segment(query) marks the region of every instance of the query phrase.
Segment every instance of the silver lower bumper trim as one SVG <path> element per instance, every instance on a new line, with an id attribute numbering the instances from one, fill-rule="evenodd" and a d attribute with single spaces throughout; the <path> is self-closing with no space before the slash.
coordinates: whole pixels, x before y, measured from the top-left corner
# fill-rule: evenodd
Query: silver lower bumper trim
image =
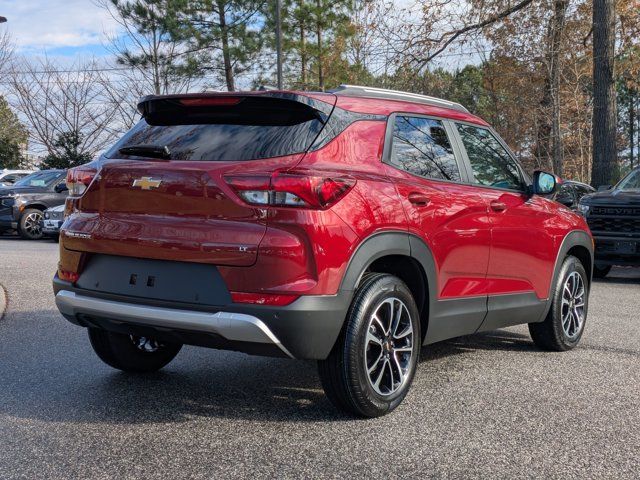
<path id="1" fill-rule="evenodd" d="M 60 312 L 65 316 L 74 317 L 78 314 L 96 315 L 111 319 L 156 327 L 181 329 L 199 332 L 215 333 L 231 341 L 262 343 L 277 345 L 289 358 L 294 358 L 262 320 L 253 316 L 241 313 L 223 312 L 212 313 L 150 306 L 101 299 L 80 295 L 70 291 L 62 290 L 56 294 L 56 304 Z"/>

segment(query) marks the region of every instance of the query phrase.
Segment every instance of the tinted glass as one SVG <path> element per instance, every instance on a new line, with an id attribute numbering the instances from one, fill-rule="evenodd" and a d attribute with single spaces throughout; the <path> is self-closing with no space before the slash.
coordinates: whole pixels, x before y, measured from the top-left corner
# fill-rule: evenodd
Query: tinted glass
<path id="1" fill-rule="evenodd" d="M 574 187 L 570 184 L 564 184 L 560 186 L 560 187 L 556 195 L 555 200 L 566 205 L 571 204 L 575 201 L 574 194 Z"/>
<path id="2" fill-rule="evenodd" d="M 54 171 L 41 171 L 29 175 L 21 179 L 14 184 L 14 186 L 48 186 L 54 183 L 58 179 L 64 176 L 66 172 Z"/>
<path id="3" fill-rule="evenodd" d="M 637 171 L 632 172 L 619 183 L 616 187 L 617 190 L 640 190 L 640 170 L 635 170 Z"/>
<path id="4" fill-rule="evenodd" d="M 153 105 L 154 109 L 106 153 L 106 158 L 145 158 L 141 156 L 128 155 L 118 152 L 122 147 L 142 146 L 168 147 L 171 160 L 199 161 L 240 161 L 269 158 L 305 152 L 323 128 L 326 117 L 315 110 L 298 102 L 263 98 L 243 98 L 237 105 L 225 106 L 191 107 L 168 101 Z"/>
<path id="5" fill-rule="evenodd" d="M 576 194 L 578 198 L 578 199 L 585 195 L 592 193 L 595 191 L 585 186 L 580 185 L 576 185 L 575 188 Z"/>
<path id="6" fill-rule="evenodd" d="M 392 150 L 390 162 L 396 167 L 411 173 L 433 179 L 460 181 L 460 173 L 447 135 L 444 126 L 441 121 L 425 118 L 405 116 L 398 116 L 395 120 L 393 135 Z"/>
<path id="7" fill-rule="evenodd" d="M 492 134 L 489 130 L 482 128 L 460 124 L 456 124 L 469 159 L 476 183 L 490 187 L 521 190 L 525 187 L 518 168 L 515 162 L 504 148 Z"/>

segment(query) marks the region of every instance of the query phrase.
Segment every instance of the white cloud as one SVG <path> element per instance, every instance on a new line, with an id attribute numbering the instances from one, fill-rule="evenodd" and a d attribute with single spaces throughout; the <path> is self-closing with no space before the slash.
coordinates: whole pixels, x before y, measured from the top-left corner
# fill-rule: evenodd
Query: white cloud
<path id="1" fill-rule="evenodd" d="M 6 25 L 14 40 L 18 49 L 24 51 L 43 51 L 48 49 L 68 47 L 81 47 L 91 45 L 99 45 L 105 42 L 105 32 L 112 32 L 116 26 L 108 12 L 94 4 L 91 0 L 3 0 L 0 4 L 0 14 L 8 18 Z"/>

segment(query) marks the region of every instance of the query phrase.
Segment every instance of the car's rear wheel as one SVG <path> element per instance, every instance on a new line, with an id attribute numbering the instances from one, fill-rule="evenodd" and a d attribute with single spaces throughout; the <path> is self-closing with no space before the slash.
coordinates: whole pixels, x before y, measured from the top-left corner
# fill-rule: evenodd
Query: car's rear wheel
<path id="1" fill-rule="evenodd" d="M 593 277 L 598 279 L 605 278 L 608 274 L 611 271 L 612 267 L 611 265 L 601 265 L 595 264 L 593 270 Z"/>
<path id="2" fill-rule="evenodd" d="M 420 352 L 420 322 L 418 310 L 408 287 L 397 277 L 387 274 L 370 274 L 365 277 L 355 294 L 342 332 L 328 358 L 319 362 L 319 373 L 323 387 L 330 401 L 339 409 L 362 417 L 376 417 L 394 410 L 404 399 L 412 382 Z"/>
<path id="3" fill-rule="evenodd" d="M 100 359 L 111 367 L 129 372 L 143 373 L 156 371 L 167 365 L 177 354 L 181 350 L 182 344 L 160 342 L 148 337 L 129 335 L 106 331 L 90 327 L 88 331 L 92 347 Z"/>
<path id="4" fill-rule="evenodd" d="M 540 323 L 529 323 L 529 330 L 534 343 L 541 349 L 554 351 L 565 351 L 574 348 L 579 342 L 583 333 L 587 317 L 589 288 L 588 277 L 582 264 L 576 257 L 568 256 L 564 261 L 553 290 L 552 304 L 545 320 Z"/>
<path id="5" fill-rule="evenodd" d="M 25 209 L 20 217 L 18 225 L 18 230 L 21 237 L 25 239 L 34 240 L 42 238 L 43 235 L 42 230 L 43 212 L 37 209 Z"/>

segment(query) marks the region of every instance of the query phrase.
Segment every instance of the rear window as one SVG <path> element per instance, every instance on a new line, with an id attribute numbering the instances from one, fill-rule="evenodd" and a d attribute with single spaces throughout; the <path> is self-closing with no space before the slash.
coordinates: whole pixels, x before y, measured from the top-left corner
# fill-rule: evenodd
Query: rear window
<path id="1" fill-rule="evenodd" d="M 118 152 L 122 148 L 137 145 L 150 145 L 169 148 L 171 160 L 196 161 L 242 161 L 269 158 L 306 152 L 323 127 L 327 118 L 309 106 L 290 100 L 257 97 L 240 99 L 236 105 L 181 104 L 179 100 L 174 99 L 160 102 L 145 112 L 145 117 L 106 153 L 106 158 L 145 158 Z"/>

